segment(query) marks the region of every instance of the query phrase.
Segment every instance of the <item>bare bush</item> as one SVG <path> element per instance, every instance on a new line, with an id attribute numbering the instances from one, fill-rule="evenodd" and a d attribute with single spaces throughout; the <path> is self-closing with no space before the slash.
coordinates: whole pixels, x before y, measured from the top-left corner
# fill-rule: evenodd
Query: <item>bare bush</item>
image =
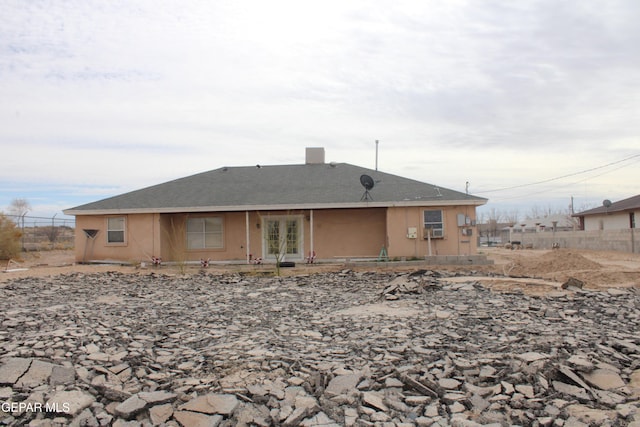
<path id="1" fill-rule="evenodd" d="M 0 259 L 10 259 L 18 255 L 21 249 L 20 240 L 22 234 L 17 227 L 16 224 L 3 214 L 0 214 Z"/>

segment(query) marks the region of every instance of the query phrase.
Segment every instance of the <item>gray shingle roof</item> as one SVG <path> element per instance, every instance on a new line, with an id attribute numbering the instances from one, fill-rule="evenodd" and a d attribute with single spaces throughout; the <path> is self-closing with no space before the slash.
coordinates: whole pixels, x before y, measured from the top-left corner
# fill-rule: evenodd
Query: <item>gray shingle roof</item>
<path id="1" fill-rule="evenodd" d="M 636 195 L 629 198 L 618 201 L 613 203 L 608 207 L 602 206 L 574 214 L 573 216 L 584 216 L 616 212 L 636 210 L 640 209 L 640 195 Z"/>
<path id="2" fill-rule="evenodd" d="M 114 212 L 182 212 L 231 210 L 317 208 L 409 205 L 443 205 L 458 204 L 481 205 L 486 203 L 486 199 L 398 176 L 344 163 L 318 164 L 237 167 L 226 167 L 182 178 L 65 210 L 66 215 L 95 214 Z M 364 188 L 360 185 L 360 177 L 363 173 L 369 175 L 375 180 L 375 187 L 370 191 L 370 201 L 363 201 Z"/>

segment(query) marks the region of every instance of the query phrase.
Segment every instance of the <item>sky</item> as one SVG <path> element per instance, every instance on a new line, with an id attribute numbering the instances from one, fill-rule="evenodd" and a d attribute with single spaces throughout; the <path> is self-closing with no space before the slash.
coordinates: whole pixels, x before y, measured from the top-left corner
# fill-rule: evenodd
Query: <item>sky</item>
<path id="1" fill-rule="evenodd" d="M 31 216 L 63 217 L 62 210 L 122 193 L 220 167 L 304 163 L 305 147 L 325 147 L 327 161 L 345 162 L 375 169 L 377 139 L 379 170 L 490 199 L 478 212 L 518 212 L 521 216 L 536 210 L 567 210 L 572 198 L 576 212 L 601 205 L 603 199 L 620 200 L 640 193 L 640 3 L 636 0 L 456 0 L 374 1 L 113 0 L 0 0 L 0 209 L 6 213 L 13 198 L 28 199 Z"/>

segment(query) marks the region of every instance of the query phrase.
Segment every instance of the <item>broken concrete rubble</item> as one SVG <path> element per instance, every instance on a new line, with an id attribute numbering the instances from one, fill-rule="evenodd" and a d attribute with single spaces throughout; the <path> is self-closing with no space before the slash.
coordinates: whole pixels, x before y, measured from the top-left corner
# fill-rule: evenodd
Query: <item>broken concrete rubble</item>
<path id="1" fill-rule="evenodd" d="M 111 273 L 16 279 L 0 285 L 7 310 L 0 313 L 0 425 L 77 425 L 264 426 L 279 425 L 328 426 L 535 425 L 546 426 L 599 425 L 634 426 L 640 422 L 640 293 L 635 289 L 618 289 L 614 292 L 570 288 L 540 298 L 517 293 L 495 293 L 473 281 L 453 284 L 439 280 L 451 272 L 422 271 L 409 274 L 347 271 L 277 278 L 234 274 L 142 275 Z"/>
<path id="2" fill-rule="evenodd" d="M 580 280 L 573 277 L 571 277 L 561 285 L 562 290 L 563 289 L 582 289 L 584 285 L 584 282 Z"/>

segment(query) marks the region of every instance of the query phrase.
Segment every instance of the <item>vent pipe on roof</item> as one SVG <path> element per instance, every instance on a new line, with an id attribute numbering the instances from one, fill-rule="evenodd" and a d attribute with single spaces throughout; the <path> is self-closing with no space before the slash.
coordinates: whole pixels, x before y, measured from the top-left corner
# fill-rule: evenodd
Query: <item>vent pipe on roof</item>
<path id="1" fill-rule="evenodd" d="M 306 157 L 305 164 L 325 164 L 325 152 L 324 147 L 306 147 Z"/>
<path id="2" fill-rule="evenodd" d="M 376 146 L 375 157 L 375 169 L 377 172 L 378 168 L 378 148 L 379 142 L 377 139 L 375 142 Z"/>

